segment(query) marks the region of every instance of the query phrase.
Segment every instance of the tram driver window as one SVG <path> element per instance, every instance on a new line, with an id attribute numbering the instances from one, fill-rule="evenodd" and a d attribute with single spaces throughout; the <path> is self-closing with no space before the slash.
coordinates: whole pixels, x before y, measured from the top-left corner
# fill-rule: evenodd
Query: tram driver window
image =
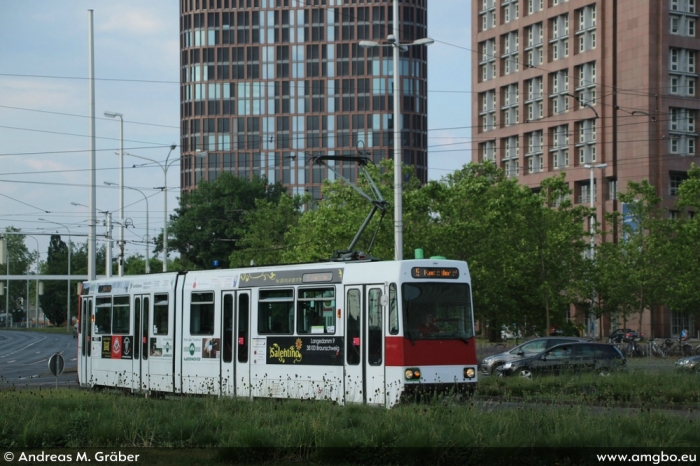
<path id="1" fill-rule="evenodd" d="M 324 288 L 299 289 L 299 294 L 297 308 L 297 334 L 331 334 L 335 333 L 336 320 L 335 309 L 335 287 L 326 287 Z"/>
<path id="2" fill-rule="evenodd" d="M 202 293 L 192 293 L 191 297 L 190 320 L 190 335 L 214 335 L 214 294 L 211 292 L 204 292 Z"/>
<path id="3" fill-rule="evenodd" d="M 154 335 L 168 335 L 168 320 L 169 316 L 168 311 L 168 294 L 156 294 L 154 297 L 154 317 L 153 319 Z"/>
<path id="4" fill-rule="evenodd" d="M 291 334 L 293 329 L 294 309 L 294 293 L 292 289 L 286 290 L 274 289 L 276 290 L 260 290 L 259 294 L 258 317 L 258 333 L 263 334 Z"/>
<path id="5" fill-rule="evenodd" d="M 95 334 L 98 335 L 111 334 L 112 330 L 111 326 L 112 322 L 112 302 L 111 297 L 104 297 L 102 298 L 97 298 L 96 301 L 95 311 L 94 328 Z"/>

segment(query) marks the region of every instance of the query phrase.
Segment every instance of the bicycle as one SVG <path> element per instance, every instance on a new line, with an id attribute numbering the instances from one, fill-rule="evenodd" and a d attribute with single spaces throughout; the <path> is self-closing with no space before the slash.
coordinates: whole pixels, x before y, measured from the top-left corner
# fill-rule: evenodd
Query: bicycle
<path id="1" fill-rule="evenodd" d="M 655 339 L 651 339 L 648 344 L 649 348 L 649 353 L 656 357 L 664 358 L 668 357 L 664 349 L 663 345 L 661 345 L 657 344 Z"/>
<path id="2" fill-rule="evenodd" d="M 627 343 L 627 347 L 625 353 L 627 357 L 642 357 L 646 356 L 646 353 L 641 345 L 638 344 L 640 338 L 624 338 L 623 342 Z"/>
<path id="3" fill-rule="evenodd" d="M 664 342 L 667 354 L 675 356 L 688 356 L 693 355 L 693 350 L 691 345 L 685 341 L 679 339 L 677 343 L 670 339 L 666 339 Z"/>

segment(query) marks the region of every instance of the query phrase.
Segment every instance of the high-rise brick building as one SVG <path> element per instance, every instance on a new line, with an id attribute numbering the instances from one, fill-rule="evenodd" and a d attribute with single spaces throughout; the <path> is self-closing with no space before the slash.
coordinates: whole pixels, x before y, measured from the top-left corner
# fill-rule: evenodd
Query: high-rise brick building
<path id="1" fill-rule="evenodd" d="M 573 193 L 573 202 L 588 205 L 590 201 L 590 166 L 608 164 L 603 168 L 593 168 L 595 182 L 592 193 L 598 221 L 603 221 L 603 213 L 623 210 L 615 195 L 625 189 L 628 181 L 650 180 L 671 208 L 678 186 L 693 161 L 698 163 L 696 120 L 700 104 L 697 98 L 698 18 L 697 0 L 474 0 L 472 4 L 473 90 L 476 94 L 472 105 L 474 161 L 492 160 L 511 176 L 517 176 L 522 183 L 536 189 L 544 178 L 564 171 Z M 676 334 L 689 323 L 682 317 L 664 309 L 652 318 L 644 317 L 646 335 L 652 334 L 649 322 L 654 321 L 654 335 Z"/>
<path id="2" fill-rule="evenodd" d="M 359 150 L 376 161 L 393 157 L 393 68 L 391 47 L 361 48 L 358 42 L 370 39 L 384 44 L 393 27 L 391 0 L 180 0 L 181 85 L 181 186 L 183 190 L 193 189 L 200 180 L 213 180 L 224 170 L 243 177 L 263 176 L 272 182 L 282 181 L 293 194 L 307 191 L 319 199 L 322 180 L 336 176 L 324 166 L 310 163 L 311 158 L 318 155 L 358 155 Z M 402 134 L 403 162 L 415 167 L 416 174 L 424 183 L 427 179 L 427 50 L 425 46 L 414 46 L 401 54 Z M 427 36 L 427 0 L 401 0 L 400 5 L 400 40 L 408 42 Z M 358 176 L 355 162 L 336 162 L 335 168 L 352 181 Z"/>

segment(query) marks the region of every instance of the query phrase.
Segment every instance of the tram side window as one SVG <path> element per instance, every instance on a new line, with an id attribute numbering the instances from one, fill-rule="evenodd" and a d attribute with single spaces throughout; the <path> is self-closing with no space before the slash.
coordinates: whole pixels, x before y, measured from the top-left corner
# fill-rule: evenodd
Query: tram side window
<path id="1" fill-rule="evenodd" d="M 297 334 L 331 334 L 335 333 L 336 318 L 335 313 L 335 287 L 327 288 L 299 289 L 299 294 L 297 308 Z"/>
<path id="2" fill-rule="evenodd" d="M 211 292 L 203 292 L 201 293 L 192 293 L 191 297 L 190 320 L 190 335 L 214 335 L 214 294 Z"/>
<path id="3" fill-rule="evenodd" d="M 130 313 L 129 296 L 121 296 L 119 297 L 114 297 L 113 312 L 113 319 L 112 334 L 130 334 Z"/>
<path id="4" fill-rule="evenodd" d="M 168 309 L 169 303 L 167 294 L 156 294 L 154 297 L 154 312 L 153 325 L 154 335 L 168 335 L 168 327 L 169 311 Z"/>
<path id="5" fill-rule="evenodd" d="M 396 284 L 392 283 L 389 289 L 389 333 L 392 335 L 397 335 L 399 331 L 399 319 L 397 297 L 397 289 Z"/>
<path id="6" fill-rule="evenodd" d="M 111 334 L 112 330 L 111 326 L 112 324 L 112 302 L 111 297 L 96 298 L 95 317 L 95 335 Z"/>
<path id="7" fill-rule="evenodd" d="M 260 290 L 259 294 L 258 317 L 258 333 L 263 334 L 291 334 L 293 329 L 294 309 L 294 293 L 292 289 L 287 290 Z"/>
<path id="8" fill-rule="evenodd" d="M 369 290 L 368 317 L 368 361 L 370 365 L 381 365 L 383 357 L 382 346 L 383 337 L 382 330 L 382 310 L 381 299 L 382 293 L 381 289 L 374 288 Z"/>

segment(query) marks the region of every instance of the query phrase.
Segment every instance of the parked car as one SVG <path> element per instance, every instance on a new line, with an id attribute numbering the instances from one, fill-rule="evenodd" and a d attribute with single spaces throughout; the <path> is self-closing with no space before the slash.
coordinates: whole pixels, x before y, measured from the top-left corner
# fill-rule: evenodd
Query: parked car
<path id="1" fill-rule="evenodd" d="M 638 339 L 639 335 L 637 331 L 630 329 L 617 329 L 611 333 L 608 338 L 608 343 L 620 343 L 626 340 L 628 341 L 634 339 Z"/>
<path id="2" fill-rule="evenodd" d="M 481 361 L 480 365 L 482 373 L 488 375 L 493 374 L 496 368 L 510 361 L 535 355 L 555 345 L 571 342 L 582 342 L 591 341 L 591 339 L 583 338 L 557 337 L 545 337 L 543 338 L 537 338 L 523 343 L 515 347 L 508 351 L 486 357 Z"/>
<path id="3" fill-rule="evenodd" d="M 530 378 L 534 375 L 554 375 L 564 372 L 594 371 L 606 374 L 626 366 L 626 358 L 617 347 L 611 344 L 590 342 L 572 342 L 557 345 L 533 356 L 511 361 L 496 369 L 498 376 L 519 376 L 523 378 Z"/>
<path id="4" fill-rule="evenodd" d="M 692 356 L 685 357 L 680 359 L 675 362 L 675 368 L 700 373 L 700 355 L 696 355 Z"/>

